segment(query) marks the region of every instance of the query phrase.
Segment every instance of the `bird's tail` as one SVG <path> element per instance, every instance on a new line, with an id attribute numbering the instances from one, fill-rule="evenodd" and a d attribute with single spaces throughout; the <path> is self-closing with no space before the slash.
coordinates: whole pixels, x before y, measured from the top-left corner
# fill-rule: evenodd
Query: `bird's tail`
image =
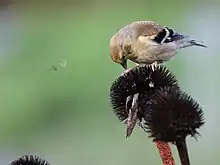
<path id="1" fill-rule="evenodd" d="M 174 40 L 176 44 L 178 49 L 184 48 L 192 46 L 198 46 L 207 48 L 207 46 L 201 41 L 196 40 L 191 38 L 191 37 L 179 34 L 180 35 L 177 35 L 174 39 Z"/>

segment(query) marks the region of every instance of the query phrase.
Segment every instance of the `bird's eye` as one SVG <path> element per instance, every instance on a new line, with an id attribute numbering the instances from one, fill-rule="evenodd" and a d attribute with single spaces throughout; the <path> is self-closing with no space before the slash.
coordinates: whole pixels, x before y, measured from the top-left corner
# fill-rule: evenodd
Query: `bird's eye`
<path id="1" fill-rule="evenodd" d="M 124 54 L 121 59 L 123 61 L 127 60 L 126 59 L 126 56 Z"/>

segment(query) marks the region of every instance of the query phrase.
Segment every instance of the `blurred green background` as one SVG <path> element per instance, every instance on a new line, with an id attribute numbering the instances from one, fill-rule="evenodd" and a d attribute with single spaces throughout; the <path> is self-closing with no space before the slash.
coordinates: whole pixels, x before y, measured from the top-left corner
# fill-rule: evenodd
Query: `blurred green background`
<path id="1" fill-rule="evenodd" d="M 33 3 L 23 3 L 0 7 L 0 73 L 1 77 L 0 86 L 0 165 L 7 164 L 18 156 L 27 153 L 34 153 L 47 160 L 53 165 L 117 165 L 150 164 L 157 165 L 161 164 L 158 151 L 153 143 L 141 129 L 137 127 L 129 139 L 125 139 L 125 131 L 124 126 L 114 115 L 109 103 L 109 89 L 112 83 L 123 71 L 122 67 L 113 63 L 109 55 L 109 40 L 114 33 L 126 24 L 139 20 L 151 20 L 173 28 L 177 31 L 190 35 L 199 40 L 203 40 L 208 45 L 208 49 L 194 47 L 181 50 L 175 58 L 165 64 L 175 73 L 183 89 L 202 105 L 205 114 L 206 124 L 200 129 L 201 137 L 196 140 L 188 138 L 190 159 L 192 164 L 198 164 L 202 165 L 219 163 L 218 154 L 220 150 L 219 144 L 220 132 L 217 128 L 220 122 L 217 116 L 220 115 L 218 102 L 220 98 L 218 94 L 220 90 L 219 85 L 220 81 L 219 70 L 220 51 L 219 42 L 220 35 L 219 30 L 220 22 L 219 15 L 220 2 L 211 1 L 161 1 L 139 0 L 135 1 L 127 0 L 114 1 L 89 0 L 80 2 L 72 1 L 41 1 Z M 179 162 L 175 146 L 173 149 L 175 159 Z M 64 69 L 60 64 L 63 60 L 67 61 Z M 57 71 L 50 70 L 53 66 L 58 67 Z M 129 63 L 130 68 L 135 64 Z"/>

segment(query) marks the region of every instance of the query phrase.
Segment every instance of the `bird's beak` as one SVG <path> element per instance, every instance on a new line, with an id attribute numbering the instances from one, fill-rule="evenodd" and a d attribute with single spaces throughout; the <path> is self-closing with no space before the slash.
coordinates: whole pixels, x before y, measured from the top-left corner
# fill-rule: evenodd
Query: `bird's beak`
<path id="1" fill-rule="evenodd" d="M 127 59 L 123 59 L 122 63 L 120 63 L 123 68 L 126 69 L 127 69 Z"/>

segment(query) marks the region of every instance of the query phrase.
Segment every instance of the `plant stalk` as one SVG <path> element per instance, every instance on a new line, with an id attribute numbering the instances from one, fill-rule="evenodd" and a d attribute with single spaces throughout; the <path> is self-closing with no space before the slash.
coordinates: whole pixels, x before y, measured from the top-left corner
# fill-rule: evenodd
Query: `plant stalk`
<path id="1" fill-rule="evenodd" d="M 185 137 L 184 139 L 180 139 L 176 141 L 176 145 L 178 152 L 181 163 L 181 165 L 190 165 L 189 157 L 188 152 L 186 141 Z"/>
<path id="2" fill-rule="evenodd" d="M 170 146 L 168 142 L 158 141 L 156 141 L 156 145 L 159 151 L 160 155 L 163 165 L 175 165 L 175 163 L 172 153 Z"/>

